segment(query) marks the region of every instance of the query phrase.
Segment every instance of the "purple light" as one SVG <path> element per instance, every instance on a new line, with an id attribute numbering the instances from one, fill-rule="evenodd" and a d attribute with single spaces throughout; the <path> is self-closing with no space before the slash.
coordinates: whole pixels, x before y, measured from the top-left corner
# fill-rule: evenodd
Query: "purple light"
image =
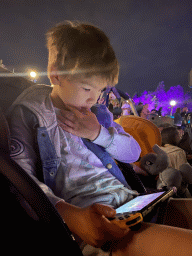
<path id="1" fill-rule="evenodd" d="M 192 104 L 191 97 L 189 92 L 185 93 L 184 92 L 183 87 L 179 85 L 170 87 L 170 88 L 166 93 L 164 83 L 163 81 L 159 83 L 159 84 L 154 92 L 146 91 L 145 90 L 139 98 L 136 94 L 133 98 L 133 99 L 136 105 L 140 102 L 143 102 L 143 104 L 149 104 L 149 109 L 150 111 L 156 107 L 157 111 L 161 106 L 162 108 L 162 115 L 170 115 L 171 106 L 170 105 L 170 101 L 174 99 L 177 103 L 173 108 L 173 115 L 175 112 L 177 107 L 180 107 L 181 109 L 186 106 L 188 107 L 190 113 L 192 110 Z"/>

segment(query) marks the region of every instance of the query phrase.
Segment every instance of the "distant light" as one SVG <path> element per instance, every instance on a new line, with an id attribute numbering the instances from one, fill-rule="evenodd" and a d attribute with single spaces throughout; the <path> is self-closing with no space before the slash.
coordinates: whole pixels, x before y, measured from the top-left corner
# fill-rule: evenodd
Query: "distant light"
<path id="1" fill-rule="evenodd" d="M 30 75 L 33 79 L 34 78 L 37 76 L 36 72 L 32 71 L 31 70 Z"/>
<path id="2" fill-rule="evenodd" d="M 171 106 L 175 106 L 176 105 L 176 101 L 175 100 L 171 100 L 170 103 Z"/>

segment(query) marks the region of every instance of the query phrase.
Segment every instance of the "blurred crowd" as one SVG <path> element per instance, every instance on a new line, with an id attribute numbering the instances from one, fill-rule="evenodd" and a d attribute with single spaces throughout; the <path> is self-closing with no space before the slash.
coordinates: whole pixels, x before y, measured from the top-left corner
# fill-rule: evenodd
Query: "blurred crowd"
<path id="1" fill-rule="evenodd" d="M 122 116 L 130 115 L 134 115 L 132 108 L 130 105 L 130 101 L 122 98 L 121 99 L 117 99 L 113 92 L 109 92 L 109 98 L 108 107 L 109 109 L 113 114 L 114 119 L 118 119 Z M 142 117 L 142 118 L 150 120 L 155 118 L 156 117 L 161 117 L 162 115 L 162 107 L 158 107 L 156 104 L 154 109 L 149 110 L 149 104 L 144 104 L 140 102 L 136 105 L 133 100 L 132 102 L 133 106 L 137 112 L 138 116 Z M 174 125 L 181 128 L 183 131 L 191 121 L 191 112 L 189 112 L 187 107 L 186 106 L 182 108 L 182 109 L 178 107 L 172 117 L 174 118 Z M 100 102 L 101 104 L 105 104 L 105 102 Z"/>

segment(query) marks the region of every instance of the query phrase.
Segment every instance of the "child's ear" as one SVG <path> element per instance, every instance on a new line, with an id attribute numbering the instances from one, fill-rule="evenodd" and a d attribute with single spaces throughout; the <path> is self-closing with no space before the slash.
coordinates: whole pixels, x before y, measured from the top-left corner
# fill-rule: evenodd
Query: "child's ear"
<path id="1" fill-rule="evenodd" d="M 52 85 L 60 85 L 59 77 L 58 72 L 58 71 L 55 66 L 51 66 L 50 73 L 50 80 Z"/>

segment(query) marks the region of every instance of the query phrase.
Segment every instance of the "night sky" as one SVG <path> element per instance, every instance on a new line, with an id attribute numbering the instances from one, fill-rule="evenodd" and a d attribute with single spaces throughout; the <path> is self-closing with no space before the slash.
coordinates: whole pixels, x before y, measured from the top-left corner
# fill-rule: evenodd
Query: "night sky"
<path id="1" fill-rule="evenodd" d="M 47 64 L 47 51 L 45 45 L 45 34 L 48 29 L 56 24 L 65 20 L 72 20 L 87 21 L 101 28 L 110 38 L 120 64 L 120 75 L 117 87 L 128 93 L 132 96 L 137 92 L 139 94 L 145 90 L 154 91 L 160 81 L 164 81 L 167 91 L 170 86 L 182 85 L 185 91 L 188 90 L 188 74 L 192 66 L 192 0 L 186 0 L 98 0 L 43 0 L 45 1 L 37 0 L 0 0 L 0 58 L 8 69 L 25 73 L 29 68 L 33 68 L 40 72 L 46 72 Z M 46 76 L 42 76 L 37 79 L 39 83 L 50 83 Z"/>

